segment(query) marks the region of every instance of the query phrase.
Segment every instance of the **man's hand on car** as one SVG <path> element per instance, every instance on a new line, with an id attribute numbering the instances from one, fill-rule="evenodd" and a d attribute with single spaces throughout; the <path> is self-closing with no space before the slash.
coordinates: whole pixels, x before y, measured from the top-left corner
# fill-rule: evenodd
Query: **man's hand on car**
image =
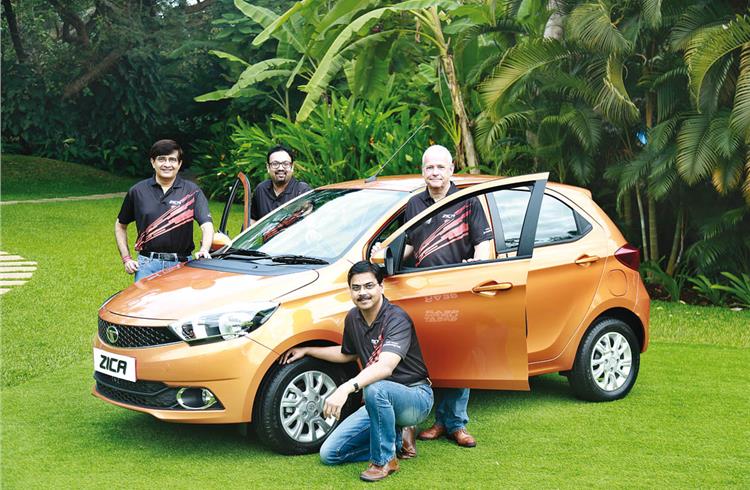
<path id="1" fill-rule="evenodd" d="M 280 358 L 279 363 L 282 364 L 289 364 L 295 361 L 300 359 L 306 355 L 306 349 L 303 347 L 299 347 L 297 348 L 293 348 L 289 350 Z"/>
<path id="2" fill-rule="evenodd" d="M 195 254 L 196 259 L 206 258 L 210 259 L 211 257 L 210 253 L 201 249 Z"/>

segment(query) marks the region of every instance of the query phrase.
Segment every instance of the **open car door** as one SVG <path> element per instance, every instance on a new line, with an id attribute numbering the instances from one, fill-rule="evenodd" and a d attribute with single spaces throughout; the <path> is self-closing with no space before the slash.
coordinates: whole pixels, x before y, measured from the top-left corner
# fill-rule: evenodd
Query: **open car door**
<path id="1" fill-rule="evenodd" d="M 431 377 L 436 386 L 496 389 L 528 390 L 528 369 L 526 311 L 526 285 L 541 203 L 549 174 L 543 173 L 509 178 L 504 178 L 469 187 L 444 198 L 407 222 L 383 242 L 383 248 L 371 258 L 386 265 L 385 293 L 389 300 L 405 309 L 414 321 L 421 348 Z M 434 219 L 443 224 L 429 238 L 433 249 L 454 240 L 461 229 L 450 225 L 454 210 L 470 199 L 479 199 L 492 231 L 492 252 L 489 260 L 449 264 L 432 267 L 413 267 L 403 255 L 410 231 Z M 517 209 L 505 210 L 501 222 L 495 197 L 496 193 L 509 189 L 522 189 L 530 192 L 530 199 Z M 522 223 L 519 236 L 509 237 L 503 233 L 502 223 L 510 220 Z M 415 251 L 421 245 L 414 243 Z"/>
<path id="2" fill-rule="evenodd" d="M 249 182 L 244 173 L 239 172 L 231 188 L 227 201 L 223 210 L 221 220 L 213 239 L 211 249 L 212 252 L 218 250 L 231 242 L 230 234 L 227 229 L 230 212 L 240 186 L 242 186 L 243 192 L 243 217 L 240 232 L 249 227 L 250 223 L 250 207 L 251 191 Z"/>

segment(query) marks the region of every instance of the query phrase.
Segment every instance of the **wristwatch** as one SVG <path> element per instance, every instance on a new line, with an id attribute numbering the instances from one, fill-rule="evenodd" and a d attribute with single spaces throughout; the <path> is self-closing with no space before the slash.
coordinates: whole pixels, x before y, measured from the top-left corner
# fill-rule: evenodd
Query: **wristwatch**
<path id="1" fill-rule="evenodd" d="M 358 383 L 353 381 L 354 393 L 358 393 L 361 389 Z"/>

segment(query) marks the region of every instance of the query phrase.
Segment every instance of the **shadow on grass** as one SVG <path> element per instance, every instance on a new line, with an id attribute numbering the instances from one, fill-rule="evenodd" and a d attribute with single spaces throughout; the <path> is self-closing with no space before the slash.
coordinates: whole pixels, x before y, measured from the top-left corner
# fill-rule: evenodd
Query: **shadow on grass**
<path id="1" fill-rule="evenodd" d="M 144 450 L 162 451 L 167 447 L 179 447 L 184 456 L 203 456 L 208 447 L 212 451 L 247 456 L 248 450 L 261 458 L 278 455 L 266 447 L 258 437 L 252 424 L 191 424 L 164 422 L 150 415 L 114 407 L 102 413 L 96 419 L 95 430 L 97 439 L 134 445 Z M 470 415 L 491 416 L 501 410 L 504 416 L 512 416 L 552 406 L 587 404 L 574 397 L 565 378 L 557 374 L 530 378 L 531 391 L 512 391 L 472 390 L 470 405 Z M 424 425 L 429 425 L 429 418 Z"/>

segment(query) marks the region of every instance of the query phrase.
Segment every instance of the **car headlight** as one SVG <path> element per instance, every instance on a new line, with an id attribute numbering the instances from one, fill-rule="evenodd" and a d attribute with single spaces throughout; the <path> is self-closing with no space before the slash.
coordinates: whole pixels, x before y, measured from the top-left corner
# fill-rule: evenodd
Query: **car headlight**
<path id="1" fill-rule="evenodd" d="M 170 329 L 180 338 L 190 343 L 200 343 L 233 339 L 253 331 L 267 321 L 280 304 L 272 302 L 256 302 L 247 304 L 227 306 L 219 310 L 204 313 L 190 318 L 179 320 L 169 325 Z"/>

